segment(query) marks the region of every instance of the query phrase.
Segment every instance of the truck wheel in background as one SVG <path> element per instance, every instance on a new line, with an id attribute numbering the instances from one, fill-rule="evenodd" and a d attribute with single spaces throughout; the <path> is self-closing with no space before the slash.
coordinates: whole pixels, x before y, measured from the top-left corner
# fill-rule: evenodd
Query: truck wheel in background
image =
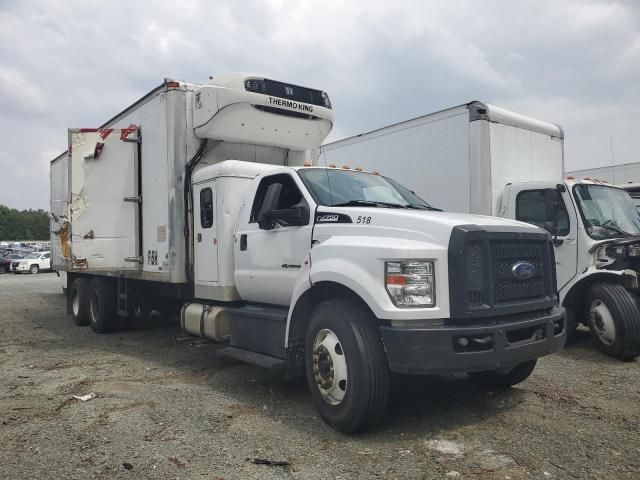
<path id="1" fill-rule="evenodd" d="M 376 424 L 383 416 L 387 406 L 389 394 L 389 374 L 388 365 L 376 321 L 367 310 L 348 300 L 330 300 L 321 303 L 313 310 L 305 341 L 305 368 L 308 383 L 314 403 L 323 419 L 335 429 L 345 433 L 350 433 L 362 431 Z"/>
<path id="2" fill-rule="evenodd" d="M 85 326 L 89 324 L 89 280 L 84 278 L 75 278 L 71 286 L 70 297 L 71 313 L 74 323 L 79 326 Z"/>
<path id="3" fill-rule="evenodd" d="M 537 359 L 533 359 L 519 364 L 507 373 L 500 373 L 496 371 L 490 371 L 474 372 L 467 374 L 476 382 L 485 385 L 502 388 L 507 388 L 522 382 L 528 378 L 534 370 L 537 363 Z"/>
<path id="4" fill-rule="evenodd" d="M 626 361 L 634 359 L 640 354 L 640 310 L 638 306 L 637 299 L 622 286 L 614 283 L 597 283 L 592 286 L 587 295 L 586 300 L 588 318 L 587 319 L 588 325 L 601 350 L 606 354 Z"/>
<path id="5" fill-rule="evenodd" d="M 94 332 L 99 333 L 106 333 L 112 331 L 118 325 L 119 319 L 117 315 L 116 292 L 114 282 L 107 278 L 94 278 L 89 287 L 89 309 L 90 325 Z"/>
<path id="6" fill-rule="evenodd" d="M 3 264 L 1 267 L 0 265 L 0 274 L 6 273 L 7 271 L 7 266 L 6 268 Z"/>
<path id="7" fill-rule="evenodd" d="M 31 274 L 37 274 L 39 271 L 39 266 L 35 264 L 31 266 L 29 270 Z"/>

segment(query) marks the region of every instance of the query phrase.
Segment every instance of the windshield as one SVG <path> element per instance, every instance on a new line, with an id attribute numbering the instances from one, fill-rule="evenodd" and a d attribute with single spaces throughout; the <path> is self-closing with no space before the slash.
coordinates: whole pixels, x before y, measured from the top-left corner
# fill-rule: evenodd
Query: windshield
<path id="1" fill-rule="evenodd" d="M 32 253 L 25 257 L 25 259 L 39 259 L 41 254 L 37 253 Z"/>
<path id="2" fill-rule="evenodd" d="M 574 187 L 575 196 L 584 221 L 587 232 L 593 239 L 605 239 L 634 236 L 640 236 L 640 215 L 628 193 L 621 189 L 602 185 L 580 184 Z"/>
<path id="3" fill-rule="evenodd" d="M 326 206 L 378 206 L 394 208 L 406 208 L 433 209 L 430 205 L 412 192 L 391 179 L 382 176 L 350 170 L 327 169 L 321 168 L 298 169 L 298 172 L 317 203 Z"/>

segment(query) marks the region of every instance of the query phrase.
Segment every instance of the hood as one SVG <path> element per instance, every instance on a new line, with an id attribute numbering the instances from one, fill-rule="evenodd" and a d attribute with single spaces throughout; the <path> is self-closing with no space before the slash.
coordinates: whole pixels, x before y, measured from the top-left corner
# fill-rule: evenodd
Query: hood
<path id="1" fill-rule="evenodd" d="M 424 210 L 366 207 L 332 207 L 320 206 L 317 210 L 315 221 L 315 234 L 320 235 L 332 235 L 341 234 L 401 238 L 409 240 L 424 241 L 441 245 L 448 245 L 453 228 L 462 225 L 475 225 L 483 229 L 499 232 L 542 233 L 547 231 L 526 223 L 495 217 L 467 214 Z"/>

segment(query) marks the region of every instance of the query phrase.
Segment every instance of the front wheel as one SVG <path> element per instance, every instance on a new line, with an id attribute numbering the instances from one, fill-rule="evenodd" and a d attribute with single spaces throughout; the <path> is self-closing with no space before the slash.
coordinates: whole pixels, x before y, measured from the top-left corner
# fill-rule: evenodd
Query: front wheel
<path id="1" fill-rule="evenodd" d="M 610 283 L 597 283 L 592 286 L 587 296 L 586 301 L 588 316 L 587 320 L 589 327 L 601 350 L 606 354 L 625 361 L 629 361 L 640 355 L 640 310 L 636 298 L 621 285 Z"/>
<path id="2" fill-rule="evenodd" d="M 503 388 L 507 388 L 520 383 L 527 379 L 534 370 L 537 363 L 537 359 L 524 362 L 517 365 L 512 369 L 506 373 L 502 373 L 497 371 L 486 371 L 469 373 L 469 375 L 475 382 L 494 387 Z"/>
<path id="3" fill-rule="evenodd" d="M 35 264 L 33 266 L 32 264 L 29 270 L 31 274 L 37 274 L 39 271 L 39 266 Z"/>
<path id="4" fill-rule="evenodd" d="M 319 304 L 312 313 L 305 340 L 305 366 L 307 379 L 313 401 L 321 416 L 327 423 L 340 432 L 351 433 L 366 430 L 380 421 L 386 410 L 389 394 L 389 370 L 378 328 L 372 315 L 363 308 L 352 302 L 345 300 L 330 300 Z"/>

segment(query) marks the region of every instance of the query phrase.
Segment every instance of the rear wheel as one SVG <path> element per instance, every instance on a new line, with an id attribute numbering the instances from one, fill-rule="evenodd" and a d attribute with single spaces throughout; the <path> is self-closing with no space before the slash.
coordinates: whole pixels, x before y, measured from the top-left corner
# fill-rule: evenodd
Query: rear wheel
<path id="1" fill-rule="evenodd" d="M 7 271 L 7 267 L 4 265 L 0 265 L 0 274 L 6 273 Z"/>
<path id="2" fill-rule="evenodd" d="M 39 266 L 36 264 L 32 264 L 29 270 L 31 274 L 37 274 L 39 271 Z"/>
<path id="3" fill-rule="evenodd" d="M 89 283 L 88 279 L 82 278 L 77 278 L 73 280 L 70 293 L 70 303 L 72 318 L 75 324 L 79 326 L 85 326 L 89 324 Z"/>
<path id="4" fill-rule="evenodd" d="M 474 372 L 468 374 L 475 382 L 494 387 L 503 388 L 507 388 L 520 383 L 527 379 L 534 370 L 537 363 L 537 359 L 533 359 L 519 364 L 505 374 L 497 371 L 490 371 Z"/>
<path id="5" fill-rule="evenodd" d="M 90 325 L 94 332 L 99 333 L 107 333 L 114 330 L 117 326 L 118 322 L 115 287 L 110 279 L 104 278 L 95 278 L 90 285 L 89 309 Z"/>
<path id="6" fill-rule="evenodd" d="M 389 370 L 380 335 L 375 322 L 370 313 L 363 308 L 347 300 L 330 300 L 319 304 L 313 311 L 307 332 L 305 346 L 305 366 L 308 383 L 314 403 L 323 419 L 336 430 L 347 433 L 363 431 L 379 422 L 383 416 L 388 402 L 389 390 Z"/>
<path id="7" fill-rule="evenodd" d="M 636 298 L 621 285 L 610 283 L 597 283 L 592 286 L 587 296 L 586 301 L 588 315 L 587 320 L 589 327 L 601 350 L 606 354 L 622 360 L 629 361 L 640 355 L 640 310 Z"/>

